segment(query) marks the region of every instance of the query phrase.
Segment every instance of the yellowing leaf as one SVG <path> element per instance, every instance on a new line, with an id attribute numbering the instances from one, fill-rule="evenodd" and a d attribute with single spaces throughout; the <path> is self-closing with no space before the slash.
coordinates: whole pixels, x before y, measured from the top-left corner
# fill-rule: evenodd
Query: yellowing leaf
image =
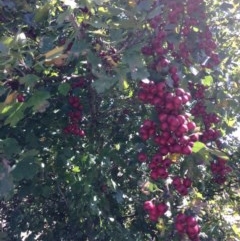
<path id="1" fill-rule="evenodd" d="M 173 162 L 177 162 L 181 156 L 181 155 L 177 153 L 172 153 L 174 154 L 170 154 L 169 157 L 172 161 Z"/>
<path id="2" fill-rule="evenodd" d="M 2 114 L 6 114 L 13 106 L 9 105 L 5 107 L 4 107 L 2 111 L 1 112 Z"/>
<path id="3" fill-rule="evenodd" d="M 240 229 L 235 223 L 232 227 L 232 229 L 237 236 L 240 237 Z"/>
<path id="4" fill-rule="evenodd" d="M 80 172 L 80 168 L 78 166 L 74 166 L 72 169 L 73 172 L 75 173 L 79 173 Z"/>
<path id="5" fill-rule="evenodd" d="M 44 55 L 47 61 L 48 60 L 52 60 L 52 59 L 57 57 L 61 55 L 62 54 L 64 50 L 64 46 L 58 47 L 58 46 L 53 49 L 44 54 Z"/>
<path id="6" fill-rule="evenodd" d="M 229 127 L 233 127 L 236 122 L 236 118 L 232 118 L 234 119 L 228 119 L 225 121 L 226 123 Z"/>
<path id="7" fill-rule="evenodd" d="M 120 150 L 120 144 L 119 143 L 114 145 L 116 150 Z"/>
<path id="8" fill-rule="evenodd" d="M 131 0 L 129 1 L 128 2 L 129 6 L 132 7 L 136 7 L 137 3 L 136 0 Z"/>
<path id="9" fill-rule="evenodd" d="M 108 9 L 103 7 L 99 7 L 98 10 L 98 12 L 105 13 L 109 12 L 108 11 Z"/>
<path id="10" fill-rule="evenodd" d="M 200 142 L 195 142 L 193 147 L 192 150 L 195 154 L 196 153 L 203 149 L 206 149 L 206 145 L 204 143 Z"/>
<path id="11" fill-rule="evenodd" d="M 15 101 L 18 94 L 17 91 L 13 91 L 15 92 L 10 93 L 6 98 L 4 102 L 5 105 L 8 105 L 14 102 Z"/>
<path id="12" fill-rule="evenodd" d="M 124 89 L 128 89 L 129 87 L 129 85 L 127 81 L 125 79 L 123 82 L 123 87 Z"/>

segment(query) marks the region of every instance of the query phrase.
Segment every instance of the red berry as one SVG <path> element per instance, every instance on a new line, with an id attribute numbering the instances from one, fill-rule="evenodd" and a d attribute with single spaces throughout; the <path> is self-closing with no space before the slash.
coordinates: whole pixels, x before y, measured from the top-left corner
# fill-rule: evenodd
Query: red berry
<path id="1" fill-rule="evenodd" d="M 24 102 L 25 100 L 25 96 L 24 98 L 23 94 L 18 94 L 17 97 L 17 101 L 20 102 Z"/>

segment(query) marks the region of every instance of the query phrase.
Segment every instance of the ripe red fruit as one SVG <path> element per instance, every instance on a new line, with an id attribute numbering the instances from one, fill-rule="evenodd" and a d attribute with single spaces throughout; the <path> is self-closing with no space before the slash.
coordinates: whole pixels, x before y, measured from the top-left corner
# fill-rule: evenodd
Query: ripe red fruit
<path id="1" fill-rule="evenodd" d="M 189 145 L 185 146 L 183 146 L 182 149 L 182 154 L 189 155 L 192 153 L 192 147 Z"/>
<path id="2" fill-rule="evenodd" d="M 187 126 L 189 130 L 189 131 L 193 131 L 196 127 L 196 125 L 193 121 L 189 121 L 191 122 L 188 122 Z"/>
<path id="3" fill-rule="evenodd" d="M 163 158 L 161 154 L 158 153 L 156 154 L 152 157 L 152 161 L 157 162 L 155 163 L 160 163 L 161 162 Z"/>
<path id="4" fill-rule="evenodd" d="M 172 183 L 173 185 L 176 189 L 180 187 L 181 185 L 182 187 L 182 181 L 180 177 L 174 177 Z"/>
<path id="5" fill-rule="evenodd" d="M 186 231 L 187 233 L 190 237 L 194 237 L 198 235 L 200 231 L 200 227 L 197 225 L 193 226 L 187 226 Z"/>
<path id="6" fill-rule="evenodd" d="M 172 163 L 171 159 L 167 158 L 165 158 L 162 162 L 162 166 L 165 168 L 169 168 L 170 167 Z"/>
<path id="7" fill-rule="evenodd" d="M 138 94 L 138 99 L 144 102 L 146 102 L 147 98 L 147 96 L 146 92 L 140 91 Z"/>
<path id="8" fill-rule="evenodd" d="M 197 221 L 195 217 L 191 216 L 188 216 L 186 219 L 186 223 L 188 227 L 193 227 L 197 225 Z"/>
<path id="9" fill-rule="evenodd" d="M 185 214 L 181 213 L 179 213 L 176 217 L 176 222 L 184 223 L 186 220 L 187 216 Z"/>
<path id="10" fill-rule="evenodd" d="M 161 203 L 156 206 L 157 210 L 159 216 L 161 216 L 168 210 L 168 206 L 164 203 Z"/>
<path id="11" fill-rule="evenodd" d="M 163 122 L 167 120 L 168 115 L 164 113 L 160 113 L 159 115 L 158 113 L 158 118 L 160 122 Z"/>
<path id="12" fill-rule="evenodd" d="M 164 167 L 160 167 L 157 169 L 157 173 L 159 177 L 159 178 L 164 179 L 166 179 L 168 177 L 168 173 L 166 169 Z"/>
<path id="13" fill-rule="evenodd" d="M 184 233 L 186 228 L 184 223 L 177 222 L 176 224 L 175 222 L 175 227 L 178 232 L 180 233 Z"/>
<path id="14" fill-rule="evenodd" d="M 177 117 L 181 125 L 186 123 L 187 121 L 185 116 L 183 115 L 178 115 Z"/>
<path id="15" fill-rule="evenodd" d="M 195 133 L 189 136 L 191 141 L 194 142 L 198 141 L 199 137 L 199 134 Z"/>
<path id="16" fill-rule="evenodd" d="M 145 162 L 147 159 L 147 155 L 146 154 L 141 152 L 141 153 L 138 154 L 138 161 L 141 162 Z"/>
<path id="17" fill-rule="evenodd" d="M 175 94 L 178 96 L 182 96 L 180 97 L 184 96 L 185 92 L 186 93 L 184 89 L 180 88 L 176 88 L 175 90 Z"/>
<path id="18" fill-rule="evenodd" d="M 188 190 L 185 186 L 181 185 L 181 186 L 177 188 L 177 192 L 178 191 L 180 195 L 184 196 L 188 194 Z"/>
<path id="19" fill-rule="evenodd" d="M 171 66 L 169 69 L 169 73 L 172 75 L 177 73 L 177 67 L 175 66 Z"/>
<path id="20" fill-rule="evenodd" d="M 161 147 L 160 152 L 162 155 L 167 155 L 169 151 L 168 147 L 164 146 L 166 147 L 162 146 L 164 147 Z"/>
<path id="21" fill-rule="evenodd" d="M 188 132 L 188 126 L 184 124 L 182 125 L 178 128 L 178 131 L 182 134 L 184 134 Z"/>
<path id="22" fill-rule="evenodd" d="M 146 119 L 148 120 L 146 120 L 143 122 L 143 126 L 148 129 L 153 127 L 154 126 L 154 122 L 150 120 Z"/>
<path id="23" fill-rule="evenodd" d="M 24 98 L 23 94 L 18 94 L 17 97 L 17 101 L 20 102 L 24 102 L 25 100 L 25 96 Z"/>
<path id="24" fill-rule="evenodd" d="M 155 209 L 155 204 L 151 201 L 145 201 L 143 206 L 144 210 L 149 211 L 151 211 Z"/>
<path id="25" fill-rule="evenodd" d="M 158 170 L 156 169 L 154 170 L 152 170 L 150 174 L 150 176 L 154 181 L 155 179 L 155 181 L 159 179 L 159 177 Z"/>
<path id="26" fill-rule="evenodd" d="M 183 179 L 183 185 L 187 188 L 191 187 L 192 183 L 191 179 L 187 177 Z"/>

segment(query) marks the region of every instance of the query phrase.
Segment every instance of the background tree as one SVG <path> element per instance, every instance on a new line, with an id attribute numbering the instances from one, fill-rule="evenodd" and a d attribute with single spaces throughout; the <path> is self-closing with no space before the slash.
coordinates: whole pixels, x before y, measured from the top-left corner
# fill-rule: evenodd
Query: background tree
<path id="1" fill-rule="evenodd" d="M 1 21 L 0 28 L 2 35 L 0 42 L 0 121 L 1 125 L 0 142 L 1 167 L 0 172 L 1 218 L 4 222 L 0 236 L 2 240 L 20 240 L 23 232 L 28 234 L 27 240 L 238 240 L 240 230 L 235 220 L 229 220 L 229 213 L 237 213 L 239 198 L 239 141 L 231 136 L 239 119 L 238 92 L 239 86 L 238 33 L 239 3 L 235 1 L 204 1 L 200 0 L 172 1 L 135 0 L 131 1 L 109 1 L 105 0 L 83 1 L 13 1 L 0 1 Z"/>

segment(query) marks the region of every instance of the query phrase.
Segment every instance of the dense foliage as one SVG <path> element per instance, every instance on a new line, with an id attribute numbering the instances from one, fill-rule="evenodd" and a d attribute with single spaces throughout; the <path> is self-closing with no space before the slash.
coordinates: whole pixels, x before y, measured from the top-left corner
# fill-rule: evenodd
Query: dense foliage
<path id="1" fill-rule="evenodd" d="M 26 240 L 90 240 L 169 240 L 173 241 L 182 240 L 240 240 L 239 216 L 232 218 L 239 210 L 239 140 L 232 135 L 236 129 L 239 117 L 239 40 L 238 35 L 240 14 L 238 1 L 202 0 L 140 0 L 116 1 L 102 0 L 6 1 L 0 2 L 0 123 L 1 127 L 0 138 L 0 202 L 2 229 L 0 235 L 0 240 L 19 241 L 25 235 Z"/>

